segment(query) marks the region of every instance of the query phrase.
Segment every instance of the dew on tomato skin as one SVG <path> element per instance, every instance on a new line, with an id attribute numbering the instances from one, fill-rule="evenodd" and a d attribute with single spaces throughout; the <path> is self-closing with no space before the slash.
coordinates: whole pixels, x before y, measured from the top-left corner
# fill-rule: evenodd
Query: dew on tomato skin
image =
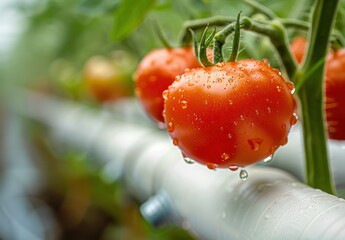
<path id="1" fill-rule="evenodd" d="M 174 126 L 172 122 L 169 122 L 167 126 L 168 131 L 171 133 L 175 130 Z"/>
<path id="2" fill-rule="evenodd" d="M 204 104 L 207 105 L 208 104 L 208 100 L 204 100 Z"/>
<path id="3" fill-rule="evenodd" d="M 290 123 L 291 125 L 295 125 L 297 123 L 298 119 L 298 115 L 295 113 L 294 112 L 290 119 Z"/>
<path id="4" fill-rule="evenodd" d="M 162 115 L 164 119 L 166 116 L 166 111 L 165 108 L 162 112 Z"/>
<path id="5" fill-rule="evenodd" d="M 169 91 L 168 90 L 164 90 L 162 94 L 163 99 L 167 100 Z"/>
<path id="6" fill-rule="evenodd" d="M 270 113 L 271 113 L 271 108 L 269 107 L 267 107 L 267 112 Z"/>
<path id="7" fill-rule="evenodd" d="M 239 168 L 239 166 L 232 165 L 227 168 L 231 171 L 237 171 Z"/>
<path id="8" fill-rule="evenodd" d="M 240 173 L 239 174 L 240 179 L 242 180 L 246 180 L 248 177 L 248 173 L 245 169 L 241 169 Z"/>
<path id="9" fill-rule="evenodd" d="M 281 86 L 277 85 L 276 88 L 278 92 L 281 92 Z"/>
<path id="10" fill-rule="evenodd" d="M 247 141 L 250 146 L 251 150 L 256 151 L 258 150 L 263 142 L 263 139 L 259 138 L 256 138 L 252 139 L 248 139 Z"/>
<path id="11" fill-rule="evenodd" d="M 188 103 L 186 100 L 182 100 L 181 103 L 181 108 L 183 109 L 187 109 L 188 105 L 187 107 Z"/>
<path id="12" fill-rule="evenodd" d="M 219 166 L 217 164 L 213 163 L 207 163 L 206 165 L 208 169 L 213 170 L 217 170 L 215 169 Z"/>
<path id="13" fill-rule="evenodd" d="M 232 138 L 232 134 L 230 133 L 229 132 L 227 136 L 230 140 Z"/>
<path id="14" fill-rule="evenodd" d="M 188 164 L 193 164 L 196 162 L 194 160 L 188 157 L 184 157 L 184 161 Z"/>
<path id="15" fill-rule="evenodd" d="M 272 161 L 273 160 L 273 156 L 275 155 L 272 154 L 270 155 L 264 159 L 263 158 L 263 162 L 268 163 Z"/>
<path id="16" fill-rule="evenodd" d="M 177 138 L 173 138 L 172 141 L 173 139 L 173 144 L 174 146 L 178 146 L 179 143 Z"/>
<path id="17" fill-rule="evenodd" d="M 230 155 L 229 154 L 224 152 L 223 154 L 222 152 L 221 159 L 223 161 L 225 161 L 229 159 L 230 157 Z"/>
<path id="18" fill-rule="evenodd" d="M 256 115 L 259 115 L 259 110 L 257 108 L 255 111 Z"/>
<path id="19" fill-rule="evenodd" d="M 243 122 L 245 119 L 243 115 L 240 115 L 240 118 Z"/>
<path id="20" fill-rule="evenodd" d="M 211 87 L 211 85 L 207 85 L 207 88 L 210 89 Z"/>
<path id="21" fill-rule="evenodd" d="M 292 82 L 288 81 L 285 82 L 285 83 L 287 87 L 290 91 L 291 94 L 294 94 L 295 92 L 295 86 Z"/>
<path id="22" fill-rule="evenodd" d="M 281 145 L 282 146 L 283 146 L 287 144 L 288 140 L 288 138 L 286 137 L 282 140 Z"/>
<path id="23" fill-rule="evenodd" d="M 277 149 L 279 147 L 276 145 L 274 145 L 270 147 L 269 151 L 269 155 L 273 155 Z"/>
<path id="24" fill-rule="evenodd" d="M 233 121 L 233 123 L 236 127 L 238 125 L 237 121 Z"/>
<path id="25" fill-rule="evenodd" d="M 230 98 L 228 101 L 231 106 L 233 103 L 233 102 Z"/>

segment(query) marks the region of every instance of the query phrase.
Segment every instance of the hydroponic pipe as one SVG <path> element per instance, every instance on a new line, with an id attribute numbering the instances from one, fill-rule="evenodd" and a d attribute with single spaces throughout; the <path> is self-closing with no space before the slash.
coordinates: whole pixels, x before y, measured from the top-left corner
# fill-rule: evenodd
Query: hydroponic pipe
<path id="1" fill-rule="evenodd" d="M 40 96 L 30 94 L 27 101 L 29 105 L 25 111 L 28 116 L 50 126 L 54 134 L 61 142 L 70 143 L 93 154 L 97 154 L 100 160 L 99 164 L 105 164 L 104 175 L 113 179 L 121 178 L 129 191 L 139 200 L 145 202 L 140 209 L 146 219 L 156 226 L 173 223 L 185 228 L 202 239 L 345 239 L 345 200 L 309 187 L 301 183 L 289 174 L 281 170 L 264 166 L 254 166 L 246 168 L 250 176 L 244 181 L 238 177 L 238 173 L 227 170 L 212 171 L 203 166 L 196 164 L 187 164 L 183 161 L 179 150 L 173 146 L 164 131 L 160 131 L 143 125 L 121 121 L 106 113 L 98 114 L 94 111 L 68 103 L 57 101 Z"/>

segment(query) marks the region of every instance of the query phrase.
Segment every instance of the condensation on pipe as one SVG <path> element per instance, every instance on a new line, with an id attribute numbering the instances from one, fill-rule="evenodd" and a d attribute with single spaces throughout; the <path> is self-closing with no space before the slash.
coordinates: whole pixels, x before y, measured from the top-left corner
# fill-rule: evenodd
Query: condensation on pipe
<path id="1" fill-rule="evenodd" d="M 180 151 L 174 147 L 165 132 L 138 124 L 121 121 L 108 114 L 98 114 L 94 111 L 31 94 L 28 98 L 30 105 L 35 106 L 35 110 L 28 108 L 24 109 L 27 115 L 50 126 L 55 134 L 62 142 L 70 142 L 81 148 L 85 148 L 92 154 L 97 154 L 100 161 L 104 166 L 104 175 L 111 180 L 121 178 L 129 191 L 142 202 L 146 201 L 141 208 L 141 212 L 146 219 L 156 226 L 173 223 L 185 228 L 202 239 L 345 239 L 345 203 L 343 199 L 306 186 L 291 175 L 279 169 L 260 165 L 248 167 L 249 177 L 244 181 L 238 177 L 238 172 L 233 172 L 226 170 L 211 171 L 205 167 L 198 164 L 186 164 L 182 159 Z M 284 153 L 283 148 L 275 157 L 273 163 L 279 165 L 277 160 L 285 158 L 287 162 L 298 163 L 299 159 L 295 159 L 294 153 L 297 149 L 291 149 Z M 298 142 L 291 134 L 290 142 L 294 143 Z M 339 153 L 343 148 L 339 146 Z M 304 167 L 298 166 L 298 170 Z"/>

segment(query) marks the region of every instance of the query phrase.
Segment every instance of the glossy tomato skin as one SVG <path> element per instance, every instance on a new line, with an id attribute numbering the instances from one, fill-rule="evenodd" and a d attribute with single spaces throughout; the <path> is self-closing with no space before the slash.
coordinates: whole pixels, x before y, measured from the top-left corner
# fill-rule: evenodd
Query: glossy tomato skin
<path id="1" fill-rule="evenodd" d="M 345 88 L 345 49 L 341 49 L 328 54 L 326 63 L 325 86 L 325 108 L 326 112 L 327 126 L 329 138 L 339 140 L 345 140 Z"/>
<path id="2" fill-rule="evenodd" d="M 179 77 L 164 94 L 165 100 L 165 119 L 168 131 L 173 141 L 181 150 L 183 155 L 207 166 L 225 168 L 237 166 L 242 167 L 259 161 L 273 154 L 280 145 L 286 144 L 289 130 L 296 121 L 294 113 L 294 100 L 291 92 L 294 88 L 293 84 L 284 80 L 278 70 L 272 68 L 264 62 L 249 59 L 236 62 L 220 63 L 211 67 L 192 69 Z"/>
<path id="3" fill-rule="evenodd" d="M 307 46 L 307 42 L 306 38 L 305 38 L 301 36 L 296 36 L 298 37 L 295 37 L 291 44 L 291 50 L 296 59 L 297 63 L 301 63 L 304 57 Z"/>
<path id="4" fill-rule="evenodd" d="M 195 57 L 193 48 L 189 47 L 184 47 L 186 48 L 158 49 L 154 50 L 144 57 L 140 63 L 135 74 L 136 93 L 146 113 L 156 122 L 160 124 L 164 124 L 164 119 L 162 114 L 164 106 L 164 101 L 162 94 L 174 80 L 176 76 L 182 74 L 187 69 L 198 67 L 200 66 L 196 57 Z"/>

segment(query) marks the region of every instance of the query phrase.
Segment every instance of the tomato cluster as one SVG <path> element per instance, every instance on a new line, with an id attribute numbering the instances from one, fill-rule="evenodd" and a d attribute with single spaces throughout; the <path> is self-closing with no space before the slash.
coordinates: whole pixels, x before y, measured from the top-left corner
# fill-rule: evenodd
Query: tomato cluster
<path id="1" fill-rule="evenodd" d="M 345 121 L 345 94 L 344 96 L 345 88 L 345 49 L 340 49 L 333 51 L 327 55 L 325 66 L 325 100 L 324 105 L 328 135 L 330 139 L 345 140 L 345 125 L 343 124 Z M 301 63 L 305 54 L 307 44 L 307 40 L 303 37 L 300 36 L 295 38 L 291 44 L 291 49 L 298 63 Z"/>

